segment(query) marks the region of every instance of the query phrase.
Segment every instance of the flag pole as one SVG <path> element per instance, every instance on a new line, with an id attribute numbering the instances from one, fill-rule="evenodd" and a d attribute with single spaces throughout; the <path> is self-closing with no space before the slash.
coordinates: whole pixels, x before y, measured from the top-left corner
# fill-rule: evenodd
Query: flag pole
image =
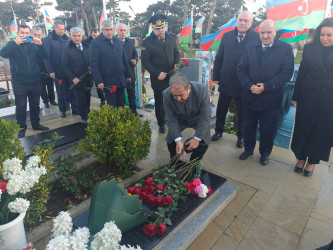
<path id="1" fill-rule="evenodd" d="M 330 12 L 331 0 L 327 0 L 326 4 L 326 8 L 324 18 L 328 17 Z"/>
<path id="2" fill-rule="evenodd" d="M 191 41 L 190 46 L 191 56 L 193 52 L 192 50 L 193 40 L 192 42 L 193 28 L 193 8 L 191 11 Z"/>

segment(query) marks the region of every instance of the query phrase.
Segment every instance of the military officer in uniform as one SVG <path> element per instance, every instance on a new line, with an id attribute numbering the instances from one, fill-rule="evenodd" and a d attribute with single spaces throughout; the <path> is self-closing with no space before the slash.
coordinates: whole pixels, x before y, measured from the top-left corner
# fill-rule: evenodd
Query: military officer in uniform
<path id="1" fill-rule="evenodd" d="M 170 71 L 175 70 L 176 71 L 180 69 L 176 66 L 180 59 L 180 53 L 176 42 L 176 38 L 171 34 L 165 31 L 165 27 L 167 16 L 160 14 L 156 14 L 149 19 L 149 23 L 152 23 L 153 30 L 148 38 L 143 41 L 142 50 L 142 63 L 144 67 L 150 74 L 151 84 L 154 92 L 155 104 L 155 111 L 160 133 L 165 133 L 165 113 L 163 105 L 163 91 L 169 87 L 169 79 L 171 74 Z"/>

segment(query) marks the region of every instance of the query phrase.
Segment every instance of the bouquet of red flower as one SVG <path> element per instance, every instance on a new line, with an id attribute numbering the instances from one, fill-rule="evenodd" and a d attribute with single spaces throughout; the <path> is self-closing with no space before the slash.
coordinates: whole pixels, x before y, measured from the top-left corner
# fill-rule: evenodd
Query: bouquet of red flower
<path id="1" fill-rule="evenodd" d="M 152 176 L 137 184 L 133 187 L 127 188 L 127 192 L 132 195 L 138 195 L 140 200 L 144 201 L 152 207 L 157 208 L 155 213 L 149 217 L 155 222 L 147 224 L 143 227 L 143 231 L 146 235 L 153 236 L 156 234 L 163 235 L 166 229 L 166 225 L 172 225 L 170 218 L 169 218 L 177 208 L 179 199 L 185 201 L 190 193 L 189 185 L 188 181 L 193 180 L 190 184 L 198 184 L 198 188 L 194 187 L 203 199 L 208 193 L 208 188 L 203 184 L 201 182 L 199 178 L 201 174 L 202 168 L 199 163 L 194 160 L 188 163 L 183 162 L 180 164 L 171 165 L 171 163 L 152 171 Z M 177 156 L 173 159 L 170 161 L 174 163 L 177 159 Z"/>
<path id="2" fill-rule="evenodd" d="M 176 66 L 181 69 L 184 67 L 190 66 L 189 65 L 189 63 L 187 59 L 183 58 Z M 174 68 L 173 70 L 171 70 L 166 74 L 170 74 L 175 72 Z"/>

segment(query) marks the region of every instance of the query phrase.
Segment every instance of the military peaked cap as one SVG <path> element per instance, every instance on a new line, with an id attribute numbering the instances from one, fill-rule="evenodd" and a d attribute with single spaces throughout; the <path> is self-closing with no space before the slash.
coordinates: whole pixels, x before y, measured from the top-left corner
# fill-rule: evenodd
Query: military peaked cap
<path id="1" fill-rule="evenodd" d="M 157 14 L 155 15 L 154 15 L 150 18 L 148 22 L 151 23 L 154 28 L 161 28 L 165 26 L 167 18 L 165 15 L 161 14 Z"/>

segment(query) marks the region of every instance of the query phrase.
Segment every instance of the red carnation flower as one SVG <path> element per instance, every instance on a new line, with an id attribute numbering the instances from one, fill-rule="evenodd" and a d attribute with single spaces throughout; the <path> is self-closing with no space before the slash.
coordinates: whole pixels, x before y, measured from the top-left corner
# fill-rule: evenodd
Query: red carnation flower
<path id="1" fill-rule="evenodd" d="M 148 235 L 149 236 L 154 236 L 156 233 L 155 225 L 151 223 L 148 224 L 143 226 L 143 230 L 144 234 Z"/>
<path id="2" fill-rule="evenodd" d="M 155 206 L 162 207 L 164 207 L 163 198 L 162 196 L 159 196 L 155 197 L 155 198 L 154 202 Z"/>
<path id="3" fill-rule="evenodd" d="M 140 188 L 140 192 L 146 192 L 146 187 L 145 186 L 141 186 Z"/>
<path id="4" fill-rule="evenodd" d="M 210 186 L 207 193 L 207 194 L 211 194 L 212 192 L 212 190 Z"/>
<path id="5" fill-rule="evenodd" d="M 73 179 L 73 176 L 69 176 L 68 179 L 71 180 Z"/>
<path id="6" fill-rule="evenodd" d="M 65 201 L 70 202 L 70 199 L 68 198 L 66 198 Z"/>
<path id="7" fill-rule="evenodd" d="M 111 94 L 116 92 L 117 90 L 117 88 L 115 84 L 110 91 Z"/>
<path id="8" fill-rule="evenodd" d="M 62 85 L 63 79 L 60 79 L 59 84 L 59 86 Z"/>
<path id="9" fill-rule="evenodd" d="M 7 182 L 0 182 L 0 188 L 2 192 L 2 195 L 7 189 L 6 190 Z"/>
<path id="10" fill-rule="evenodd" d="M 152 199 L 150 198 L 154 196 L 151 194 L 146 194 L 144 198 L 144 199 L 148 204 L 149 202 L 149 200 Z"/>
<path id="11" fill-rule="evenodd" d="M 155 197 L 152 195 L 147 197 L 149 197 L 149 198 L 147 202 L 149 205 L 153 207 L 156 206 L 155 203 Z"/>
<path id="12" fill-rule="evenodd" d="M 163 191 L 164 191 L 164 188 L 162 184 L 158 184 L 157 186 L 156 184 L 156 190 Z"/>
<path id="13" fill-rule="evenodd" d="M 154 193 L 155 189 L 154 186 L 150 185 L 151 186 L 147 186 L 146 189 L 146 193 L 150 193 L 150 194 Z"/>
<path id="14" fill-rule="evenodd" d="M 182 61 L 184 62 L 185 66 L 185 67 L 189 66 L 189 64 L 188 60 L 183 58 Z"/>
<path id="15" fill-rule="evenodd" d="M 134 188 L 133 187 L 129 187 L 128 189 L 127 187 L 127 191 L 129 194 L 133 194 L 134 190 Z"/>
<path id="16" fill-rule="evenodd" d="M 140 188 L 138 187 L 134 187 L 133 192 L 134 193 L 130 193 L 133 195 L 141 193 L 140 192 Z"/>
<path id="17" fill-rule="evenodd" d="M 144 200 L 144 199 L 146 195 L 146 193 L 144 192 L 140 192 L 139 194 L 139 198 L 140 200 Z"/>
<path id="18" fill-rule="evenodd" d="M 168 196 L 163 199 L 163 203 L 168 204 L 172 204 L 173 202 L 172 197 L 170 196 Z"/>
<path id="19" fill-rule="evenodd" d="M 155 227 L 155 230 L 157 234 L 161 236 L 161 235 L 165 234 L 166 230 L 166 225 L 163 223 L 161 223 Z"/>
<path id="20" fill-rule="evenodd" d="M 153 178 L 147 178 L 144 182 L 147 186 L 154 185 L 155 185 L 155 184 L 152 179 Z"/>

